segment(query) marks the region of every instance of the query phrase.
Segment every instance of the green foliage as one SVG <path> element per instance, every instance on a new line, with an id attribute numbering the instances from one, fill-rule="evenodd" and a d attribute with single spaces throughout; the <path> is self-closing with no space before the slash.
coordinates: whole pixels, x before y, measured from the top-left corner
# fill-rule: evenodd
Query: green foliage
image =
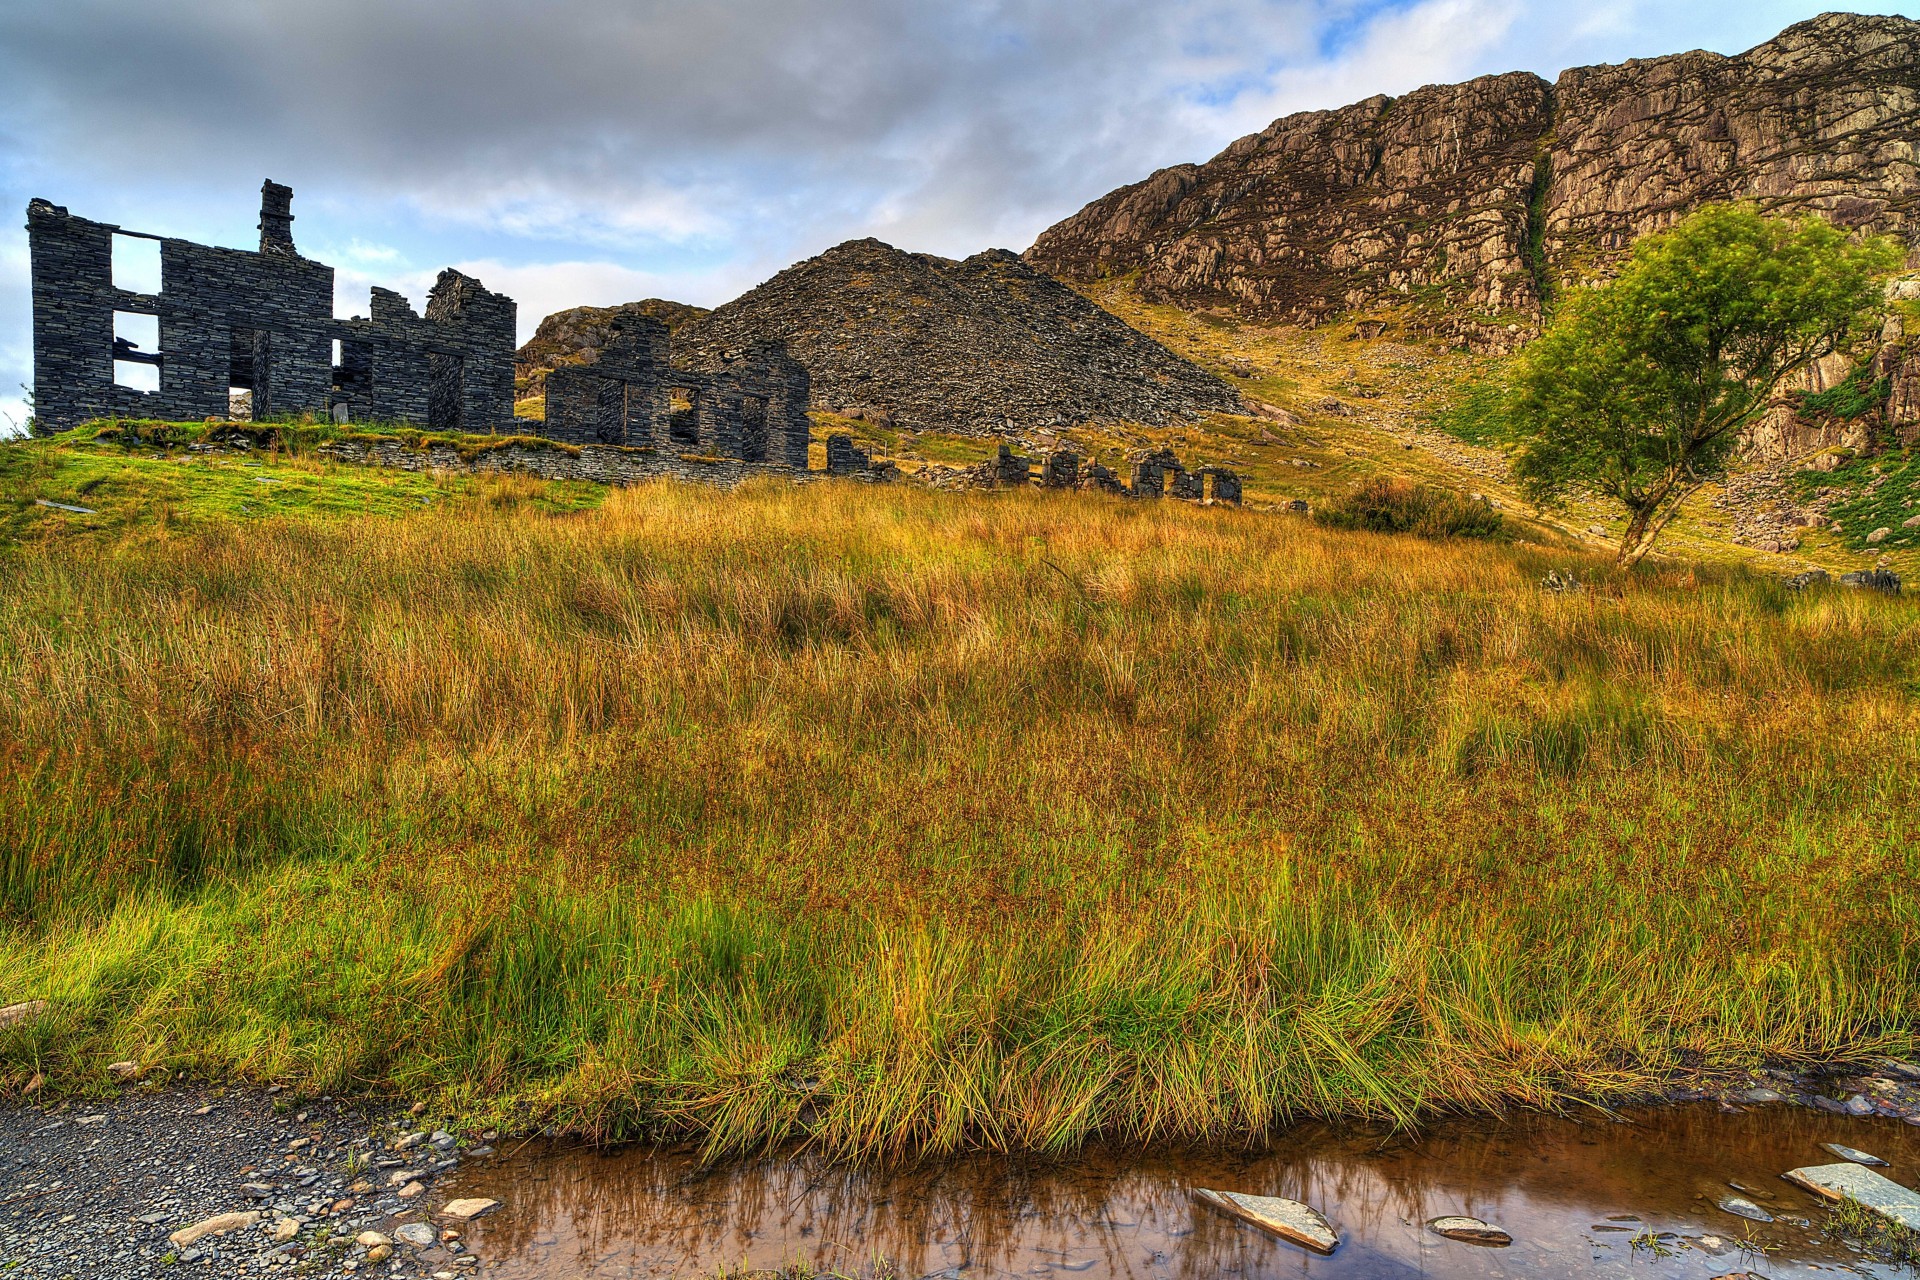
<path id="1" fill-rule="evenodd" d="M 1882 237 L 1856 241 L 1816 216 L 1795 220 L 1765 217 L 1751 204 L 1704 207 L 1663 234 L 1642 239 L 1618 279 L 1568 295 L 1548 329 L 1519 359 L 1514 383 L 1513 424 L 1523 443 L 1515 471 L 1532 498 L 1551 502 L 1576 487 L 1598 491 L 1623 505 L 1631 516 L 1619 556 L 1627 562 L 1642 557 L 1687 495 L 1724 470 L 1740 429 L 1764 412 L 1785 378 L 1872 331 L 1883 300 L 1877 281 L 1901 265 L 1901 248 Z"/>
<path id="2" fill-rule="evenodd" d="M 1391 477 L 1376 477 L 1361 484 L 1356 490 L 1319 505 L 1314 512 L 1314 520 L 1329 528 L 1387 533 L 1405 533 L 1433 539 L 1456 537 L 1491 538 L 1503 534 L 1503 517 L 1487 502 L 1474 500 L 1454 491 Z"/>
<path id="3" fill-rule="evenodd" d="M 1891 378 L 1874 378 L 1871 366 L 1863 364 L 1852 372 L 1846 379 L 1825 391 L 1816 393 L 1803 393 L 1797 397 L 1797 409 L 1803 416 L 1843 420 L 1856 420 L 1878 411 L 1885 405 L 1891 393 Z"/>
<path id="4" fill-rule="evenodd" d="M 1906 522 L 1920 514 L 1920 454 L 1904 451 L 1867 459 L 1855 460 L 1831 472 L 1807 471 L 1797 474 L 1798 487 L 1807 494 L 1823 489 L 1836 489 L 1847 495 L 1826 505 L 1825 516 L 1841 523 L 1841 538 L 1852 551 L 1895 551 L 1920 545 L 1920 527 L 1907 527 Z M 1878 544 L 1867 544 L 1866 537 L 1880 527 L 1892 530 L 1891 537 Z"/>

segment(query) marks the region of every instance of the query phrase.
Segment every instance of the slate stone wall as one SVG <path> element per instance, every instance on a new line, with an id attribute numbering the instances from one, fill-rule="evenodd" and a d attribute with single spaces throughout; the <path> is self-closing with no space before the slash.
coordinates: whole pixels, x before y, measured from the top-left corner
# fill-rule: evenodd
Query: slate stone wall
<path id="1" fill-rule="evenodd" d="M 57 431 L 109 416 L 189 420 L 228 416 L 228 388 L 251 390 L 256 419 L 297 415 L 413 423 L 466 432 L 512 431 L 515 303 L 455 271 L 442 272 L 422 320 L 398 293 L 374 289 L 368 318 L 334 319 L 332 267 L 297 255 L 291 234 L 290 189 L 270 181 L 264 184 L 258 252 L 207 246 L 139 233 L 78 217 L 42 199 L 27 208 L 32 287 L 36 417 Z M 159 367 L 159 390 L 146 393 L 114 383 L 114 311 L 157 316 L 159 351 L 118 348 L 119 357 Z M 112 243 L 115 232 L 158 243 L 162 286 L 157 294 L 137 294 L 113 284 Z M 341 362 L 333 363 L 334 341 L 341 343 Z"/>
<path id="2" fill-rule="evenodd" d="M 546 419 L 539 434 L 567 442 L 676 450 L 804 471 L 807 467 L 809 382 L 806 370 L 778 344 L 761 344 L 744 351 L 694 350 L 675 360 L 667 325 L 649 316 L 631 315 L 616 318 L 609 339 L 594 364 L 556 367 L 546 378 Z"/>

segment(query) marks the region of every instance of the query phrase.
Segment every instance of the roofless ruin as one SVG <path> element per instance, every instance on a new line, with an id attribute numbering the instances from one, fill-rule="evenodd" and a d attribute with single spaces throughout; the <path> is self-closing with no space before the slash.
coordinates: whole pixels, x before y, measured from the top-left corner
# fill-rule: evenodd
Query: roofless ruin
<path id="1" fill-rule="evenodd" d="M 298 254 L 292 236 L 291 188 L 268 180 L 263 185 L 257 251 L 210 247 L 88 220 L 39 198 L 28 204 L 34 316 L 35 414 L 56 431 L 108 416 L 185 419 L 234 416 L 234 404 L 259 420 L 307 415 L 338 422 L 407 423 L 450 432 L 544 434 L 563 441 L 677 450 L 805 470 L 809 425 L 807 372 L 777 343 L 755 344 L 752 350 L 707 352 L 672 365 L 665 326 L 638 323 L 624 329 L 598 366 L 561 371 L 550 383 L 547 422 L 514 419 L 515 302 L 454 269 L 440 273 L 422 318 L 397 291 L 373 288 L 369 317 L 335 318 L 333 268 Z M 158 280 L 116 279 L 116 240 L 158 246 Z"/>
<path id="2" fill-rule="evenodd" d="M 39 198 L 28 203 L 34 321 L 35 415 L 56 430 L 111 416 L 193 419 L 229 416 L 232 392 L 249 392 L 254 418 L 310 414 L 338 421 L 406 421 L 444 430 L 487 432 L 512 426 L 516 305 L 452 268 L 440 273 L 422 318 L 398 292 L 374 287 L 368 317 L 334 318 L 334 268 L 299 255 L 292 240 L 291 188 L 268 180 L 263 184 L 258 251 L 210 247 L 88 220 Z M 115 281 L 115 238 L 158 245 L 159 278 L 147 292 Z"/>
<path id="3" fill-rule="evenodd" d="M 545 421 L 514 417 L 516 303 L 452 268 L 440 272 L 422 316 L 395 290 L 372 288 L 368 316 L 334 317 L 334 268 L 298 254 L 292 234 L 291 188 L 269 180 L 263 184 L 257 251 L 211 247 L 80 218 L 42 198 L 27 208 L 34 318 L 35 417 L 56 432 L 107 418 L 197 420 L 241 417 L 421 425 L 440 432 L 545 436 L 568 446 L 568 453 L 503 447 L 478 464 L 447 450 L 399 451 L 362 440 L 333 442 L 335 454 L 388 465 L 514 466 L 541 474 L 622 483 L 662 474 L 726 484 L 759 473 L 809 471 L 809 371 L 780 340 L 747 333 L 680 346 L 662 322 L 623 316 L 594 362 L 555 368 L 547 379 Z M 1078 456 L 1061 450 L 1042 469 L 1043 488 L 1104 488 L 1130 495 L 1238 502 L 1238 478 L 1219 467 L 1187 473 L 1171 454 L 1142 455 L 1129 487 L 1102 466 L 1080 471 Z M 880 481 L 898 473 L 838 436 L 827 440 L 826 473 Z M 1004 447 L 973 479 L 992 488 L 1028 484 L 1031 461 Z M 156 247 L 158 276 L 122 279 L 122 250 Z"/>

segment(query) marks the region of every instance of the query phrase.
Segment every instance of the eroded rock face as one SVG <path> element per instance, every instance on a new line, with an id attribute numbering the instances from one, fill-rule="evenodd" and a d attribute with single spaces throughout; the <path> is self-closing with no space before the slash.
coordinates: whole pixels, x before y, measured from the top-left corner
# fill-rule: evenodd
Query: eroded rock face
<path id="1" fill-rule="evenodd" d="M 1660 229 L 1706 201 L 1753 198 L 1773 211 L 1817 210 L 1843 225 L 1890 232 L 1920 244 L 1920 192 L 1914 127 L 1920 118 L 1920 23 L 1904 18 L 1828 14 L 1796 26 L 1736 58 L 1700 52 L 1566 71 L 1553 86 L 1530 74 L 1503 75 L 1284 118 L 1201 165 L 1177 166 L 1105 196 L 1043 234 L 1026 256 L 1035 265 L 1072 282 L 1137 271 L 1144 296 L 1192 309 L 1225 308 L 1250 319 L 1311 324 L 1344 312 L 1412 305 L 1412 324 L 1490 350 L 1510 349 L 1537 327 L 1543 291 L 1605 272 L 1638 235 Z"/>
<path id="2" fill-rule="evenodd" d="M 709 315 L 676 329 L 672 342 L 675 361 L 721 360 L 760 341 L 779 340 L 810 374 L 812 407 L 907 428 L 981 435 L 1118 420 L 1166 426 L 1211 411 L 1240 412 L 1245 408 L 1236 390 L 1004 250 L 989 250 L 960 262 L 905 252 L 868 238 L 848 242 L 795 266 Z"/>

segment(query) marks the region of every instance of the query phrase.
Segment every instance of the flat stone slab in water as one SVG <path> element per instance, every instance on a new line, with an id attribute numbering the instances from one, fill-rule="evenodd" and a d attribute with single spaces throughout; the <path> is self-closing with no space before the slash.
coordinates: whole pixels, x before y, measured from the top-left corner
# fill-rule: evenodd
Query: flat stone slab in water
<path id="1" fill-rule="evenodd" d="M 1875 1167 L 1888 1167 L 1888 1162 L 1865 1152 L 1837 1143 L 1824 1142 L 1819 1145 L 1825 1150 L 1845 1161 L 1864 1166 Z"/>
<path id="2" fill-rule="evenodd" d="M 1326 1219 L 1311 1207 L 1289 1199 L 1196 1189 L 1191 1194 L 1196 1201 L 1234 1218 L 1244 1221 L 1274 1235 L 1322 1254 L 1332 1254 L 1338 1245 L 1339 1237 Z"/>
<path id="3" fill-rule="evenodd" d="M 1716 1204 L 1723 1211 L 1742 1218 L 1761 1223 L 1770 1223 L 1774 1221 L 1773 1215 L 1753 1201 L 1739 1196 L 1730 1196 L 1717 1199 Z"/>
<path id="4" fill-rule="evenodd" d="M 1513 1240 L 1511 1234 L 1499 1227 L 1475 1218 L 1464 1216 L 1445 1216 L 1431 1220 L 1427 1225 L 1431 1231 L 1447 1238 L 1475 1244 L 1499 1247 L 1510 1245 Z"/>
<path id="5" fill-rule="evenodd" d="M 1910 1229 L 1920 1230 L 1920 1194 L 1858 1164 L 1848 1163 L 1799 1168 L 1782 1175 L 1787 1180 L 1828 1200 L 1850 1199 Z"/>

